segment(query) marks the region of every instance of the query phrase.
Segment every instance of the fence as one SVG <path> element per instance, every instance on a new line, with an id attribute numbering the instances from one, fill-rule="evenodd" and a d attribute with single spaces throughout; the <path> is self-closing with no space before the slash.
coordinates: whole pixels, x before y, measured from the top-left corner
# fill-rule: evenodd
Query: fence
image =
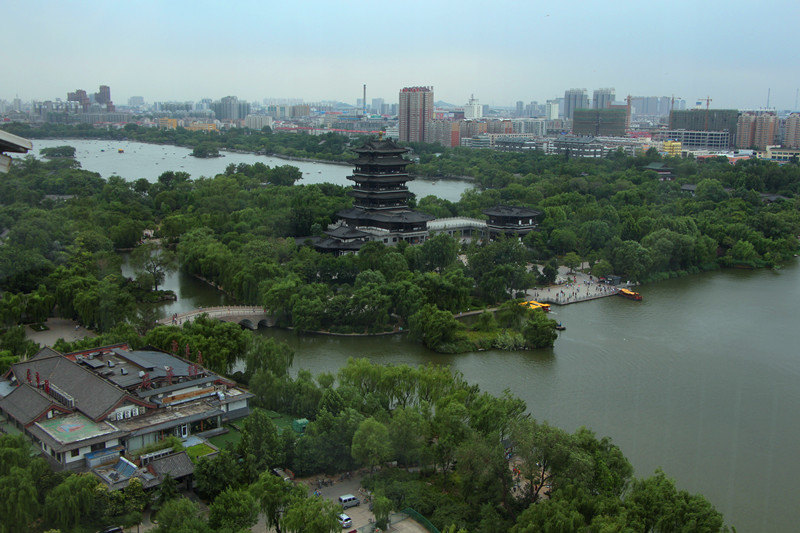
<path id="1" fill-rule="evenodd" d="M 389 517 L 389 526 L 386 531 L 392 531 L 393 527 L 392 526 L 408 519 L 412 519 L 418 523 L 431 533 L 441 533 L 429 520 L 411 508 L 406 508 L 399 512 L 391 514 Z M 360 533 L 377 533 L 378 530 L 373 522 L 356 530 Z"/>

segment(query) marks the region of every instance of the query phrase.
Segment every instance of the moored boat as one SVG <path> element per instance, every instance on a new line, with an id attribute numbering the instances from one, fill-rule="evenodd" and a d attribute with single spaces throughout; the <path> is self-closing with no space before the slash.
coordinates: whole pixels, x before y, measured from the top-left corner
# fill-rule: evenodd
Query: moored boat
<path id="1" fill-rule="evenodd" d="M 550 304 L 542 303 L 532 300 L 524 301 L 520 303 L 521 306 L 529 308 L 533 310 L 540 309 L 546 312 L 550 312 Z"/>
<path id="2" fill-rule="evenodd" d="M 625 288 L 621 288 L 617 293 L 619 295 L 632 300 L 638 301 L 642 301 L 642 296 L 638 293 Z"/>

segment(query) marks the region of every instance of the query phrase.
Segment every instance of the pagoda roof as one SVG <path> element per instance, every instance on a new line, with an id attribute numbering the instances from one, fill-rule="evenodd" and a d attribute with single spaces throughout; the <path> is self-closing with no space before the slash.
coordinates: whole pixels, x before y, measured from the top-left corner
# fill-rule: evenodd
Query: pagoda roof
<path id="1" fill-rule="evenodd" d="M 405 172 L 400 173 L 380 174 L 375 174 L 356 171 L 351 175 L 346 178 L 356 181 L 414 181 L 414 177 Z"/>
<path id="2" fill-rule="evenodd" d="M 369 189 L 352 188 L 347 193 L 348 195 L 361 198 L 367 198 L 371 197 L 380 198 L 409 198 L 412 194 L 406 189 L 369 190 Z"/>
<path id="3" fill-rule="evenodd" d="M 314 247 L 318 249 L 332 251 L 340 250 L 343 251 L 358 251 L 362 246 L 368 242 L 366 239 L 362 240 L 343 241 L 333 238 L 325 238 L 314 237 L 311 240 Z"/>
<path id="4" fill-rule="evenodd" d="M 353 162 L 354 165 L 367 165 L 390 166 L 409 165 L 411 162 L 401 157 L 396 157 L 390 156 L 388 157 L 383 157 L 374 159 L 366 157 L 361 157 L 354 161 Z"/>
<path id="5" fill-rule="evenodd" d="M 535 217 L 541 215 L 541 212 L 536 210 L 517 206 L 505 206 L 499 205 L 494 207 L 483 210 L 483 213 L 489 216 L 520 217 L 520 218 L 529 217 Z"/>
<path id="6" fill-rule="evenodd" d="M 431 215 L 408 209 L 374 211 L 361 208 L 351 208 L 337 213 L 338 216 L 342 218 L 360 221 L 371 221 L 391 223 L 413 223 L 424 222 L 436 218 Z"/>
<path id="7" fill-rule="evenodd" d="M 341 226 L 337 226 L 335 229 L 325 231 L 324 233 L 332 238 L 341 239 L 358 239 L 367 237 L 371 234 L 345 225 Z"/>
<path id="8" fill-rule="evenodd" d="M 354 152 L 359 154 L 376 153 L 385 153 L 402 154 L 408 152 L 410 149 L 397 145 L 392 139 L 386 138 L 388 139 L 371 139 L 366 142 L 360 147 L 352 150 Z"/>

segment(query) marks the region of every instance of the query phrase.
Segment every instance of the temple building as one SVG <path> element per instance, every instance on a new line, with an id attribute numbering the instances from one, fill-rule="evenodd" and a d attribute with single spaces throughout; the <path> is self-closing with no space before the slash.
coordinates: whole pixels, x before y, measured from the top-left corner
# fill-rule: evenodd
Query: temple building
<path id="1" fill-rule="evenodd" d="M 537 228 L 537 219 L 542 213 L 539 211 L 523 207 L 498 205 L 498 206 L 484 210 L 483 213 L 489 217 L 486 226 L 490 240 L 503 235 L 510 237 L 520 238 L 529 233 Z"/>
<path id="2" fill-rule="evenodd" d="M 379 139 L 368 140 L 363 146 L 354 150 L 358 155 L 353 174 L 347 178 L 355 183 L 349 193 L 354 199 L 353 207 L 336 213 L 340 220 L 325 231 L 327 237 L 314 239 L 314 245 L 318 250 L 339 253 L 355 252 L 367 242 L 376 241 L 395 246 L 400 241 L 416 244 L 422 243 L 428 236 L 427 222 L 434 216 L 409 209 L 408 202 L 412 195 L 405 183 L 413 179 L 405 169 L 409 162 L 401 156 L 409 150 L 388 139 Z"/>

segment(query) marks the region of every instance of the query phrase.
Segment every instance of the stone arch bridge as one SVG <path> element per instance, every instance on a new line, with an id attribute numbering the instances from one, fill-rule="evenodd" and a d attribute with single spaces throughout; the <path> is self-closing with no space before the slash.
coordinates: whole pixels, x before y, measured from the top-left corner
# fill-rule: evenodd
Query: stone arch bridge
<path id="1" fill-rule="evenodd" d="M 205 314 L 212 318 L 223 321 L 236 323 L 243 327 L 253 330 L 263 327 L 271 327 L 275 325 L 275 321 L 274 317 L 268 314 L 262 307 L 254 306 L 219 306 L 217 307 L 199 308 L 187 312 L 169 316 L 159 320 L 158 323 L 164 325 L 181 325 L 187 322 L 190 322 L 201 315 Z"/>

